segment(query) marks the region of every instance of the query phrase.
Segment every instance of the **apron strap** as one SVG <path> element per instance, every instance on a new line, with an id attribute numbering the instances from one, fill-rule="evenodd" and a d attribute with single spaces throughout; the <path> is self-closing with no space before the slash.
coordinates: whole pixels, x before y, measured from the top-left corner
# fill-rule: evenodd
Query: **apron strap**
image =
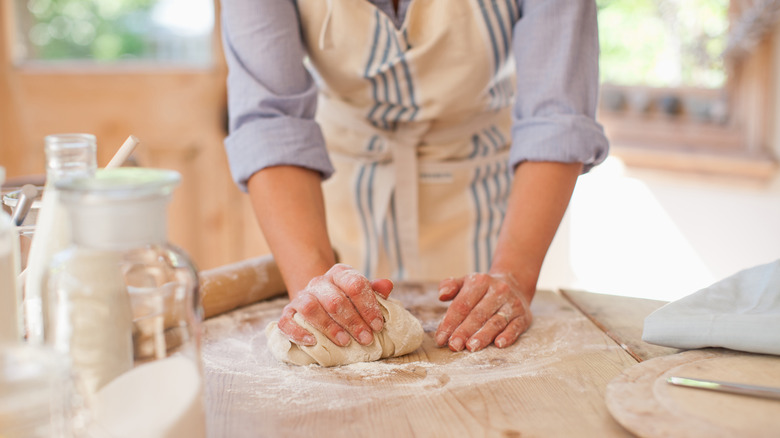
<path id="1" fill-rule="evenodd" d="M 418 175 L 416 149 L 416 143 L 400 142 L 393 139 L 390 143 L 394 161 L 393 165 L 395 177 L 396 221 L 401 255 L 406 276 L 413 279 L 418 278 L 420 264 L 419 245 L 419 222 Z"/>

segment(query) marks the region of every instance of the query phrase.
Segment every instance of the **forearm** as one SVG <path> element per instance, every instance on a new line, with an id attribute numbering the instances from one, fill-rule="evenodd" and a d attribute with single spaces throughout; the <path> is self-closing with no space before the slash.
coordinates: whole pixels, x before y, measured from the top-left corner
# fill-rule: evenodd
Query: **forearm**
<path id="1" fill-rule="evenodd" d="M 321 177 L 318 172 L 295 166 L 276 166 L 263 169 L 255 174 L 248 180 L 248 188 L 252 205 L 261 228 L 280 269 L 291 298 L 295 297 L 308 283 L 312 278 L 324 274 L 336 261 L 327 233 L 324 203 L 321 186 Z"/>
<path id="2" fill-rule="evenodd" d="M 530 300 L 533 296 L 544 258 L 569 203 L 576 181 L 582 170 L 582 163 L 530 162 L 525 162 L 517 166 L 505 216 L 490 272 L 492 274 L 510 274 Z"/>

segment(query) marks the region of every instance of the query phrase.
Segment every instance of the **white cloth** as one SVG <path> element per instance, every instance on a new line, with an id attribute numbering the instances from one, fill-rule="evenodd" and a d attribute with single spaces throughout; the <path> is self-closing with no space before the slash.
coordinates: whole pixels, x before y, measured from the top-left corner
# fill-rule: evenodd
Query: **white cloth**
<path id="1" fill-rule="evenodd" d="M 643 340 L 649 343 L 687 349 L 709 347 L 721 347 L 742 351 L 780 355 L 780 260 L 743 270 L 695 293 L 661 307 L 646 318 L 644 324 Z"/>

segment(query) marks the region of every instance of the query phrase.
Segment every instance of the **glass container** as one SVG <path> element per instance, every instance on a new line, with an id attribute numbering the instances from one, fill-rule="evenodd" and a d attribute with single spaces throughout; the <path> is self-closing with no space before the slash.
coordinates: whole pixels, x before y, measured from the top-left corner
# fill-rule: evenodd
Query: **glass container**
<path id="1" fill-rule="evenodd" d="M 27 263 L 27 255 L 29 254 L 30 246 L 33 237 L 38 214 L 41 206 L 41 199 L 43 192 L 43 186 L 35 186 L 38 193 L 31 206 L 22 223 L 15 227 L 19 235 L 20 253 L 20 266 L 21 270 L 25 270 Z M 17 208 L 22 191 L 21 189 L 16 189 L 3 194 L 3 203 L 6 210 L 12 212 Z"/>
<path id="2" fill-rule="evenodd" d="M 180 177 L 175 171 L 143 168 L 117 168 L 97 171 L 95 177 L 70 180 L 56 184 L 71 223 L 71 245 L 53 257 L 46 280 L 51 306 L 48 313 L 47 342 L 67 355 L 76 376 L 78 388 L 90 402 L 96 433 L 120 437 L 205 437 L 202 370 L 200 359 L 200 323 L 202 311 L 199 302 L 197 272 L 186 253 L 167 242 L 167 205 Z"/>
<path id="3" fill-rule="evenodd" d="M 19 343 L 21 339 L 20 320 L 20 291 L 17 278 L 20 272 L 19 255 L 19 241 L 16 230 L 9 215 L 4 211 L 0 209 L 0 345 Z M 0 186 L 5 181 L 5 169 L 0 166 Z"/>
<path id="4" fill-rule="evenodd" d="M 15 346 L 0 346 L 0 437 L 49 438 L 69 438 L 77 435 L 84 429 L 79 429 L 74 418 L 78 418 L 80 409 L 72 391 L 70 376 L 67 366 L 61 355 L 47 347 L 19 344 Z"/>
<path id="5" fill-rule="evenodd" d="M 44 336 L 44 316 L 47 298 L 42 289 L 42 279 L 52 255 L 64 248 L 69 240 L 67 220 L 67 216 L 59 201 L 59 193 L 55 186 L 59 182 L 74 178 L 93 176 L 97 167 L 96 154 L 96 137 L 90 134 L 57 134 L 45 137 L 46 181 L 36 221 L 35 229 L 26 263 L 26 268 L 23 276 L 24 288 L 23 298 L 25 335 L 29 342 L 36 344 L 42 343 Z"/>

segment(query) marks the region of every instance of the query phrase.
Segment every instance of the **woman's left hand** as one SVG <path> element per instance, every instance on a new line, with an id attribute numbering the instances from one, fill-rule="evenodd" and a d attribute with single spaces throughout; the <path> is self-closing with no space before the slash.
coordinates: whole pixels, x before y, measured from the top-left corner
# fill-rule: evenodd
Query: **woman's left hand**
<path id="1" fill-rule="evenodd" d="M 474 273 L 460 278 L 452 278 L 441 281 L 439 285 L 439 300 L 444 301 L 453 300 L 435 334 L 435 341 L 440 346 L 448 345 L 452 351 L 461 351 L 464 347 L 473 352 L 478 351 L 494 342 L 499 349 L 513 344 L 531 324 L 532 316 L 529 306 L 534 291 L 524 291 L 513 277 L 507 274 L 494 274 Z"/>

